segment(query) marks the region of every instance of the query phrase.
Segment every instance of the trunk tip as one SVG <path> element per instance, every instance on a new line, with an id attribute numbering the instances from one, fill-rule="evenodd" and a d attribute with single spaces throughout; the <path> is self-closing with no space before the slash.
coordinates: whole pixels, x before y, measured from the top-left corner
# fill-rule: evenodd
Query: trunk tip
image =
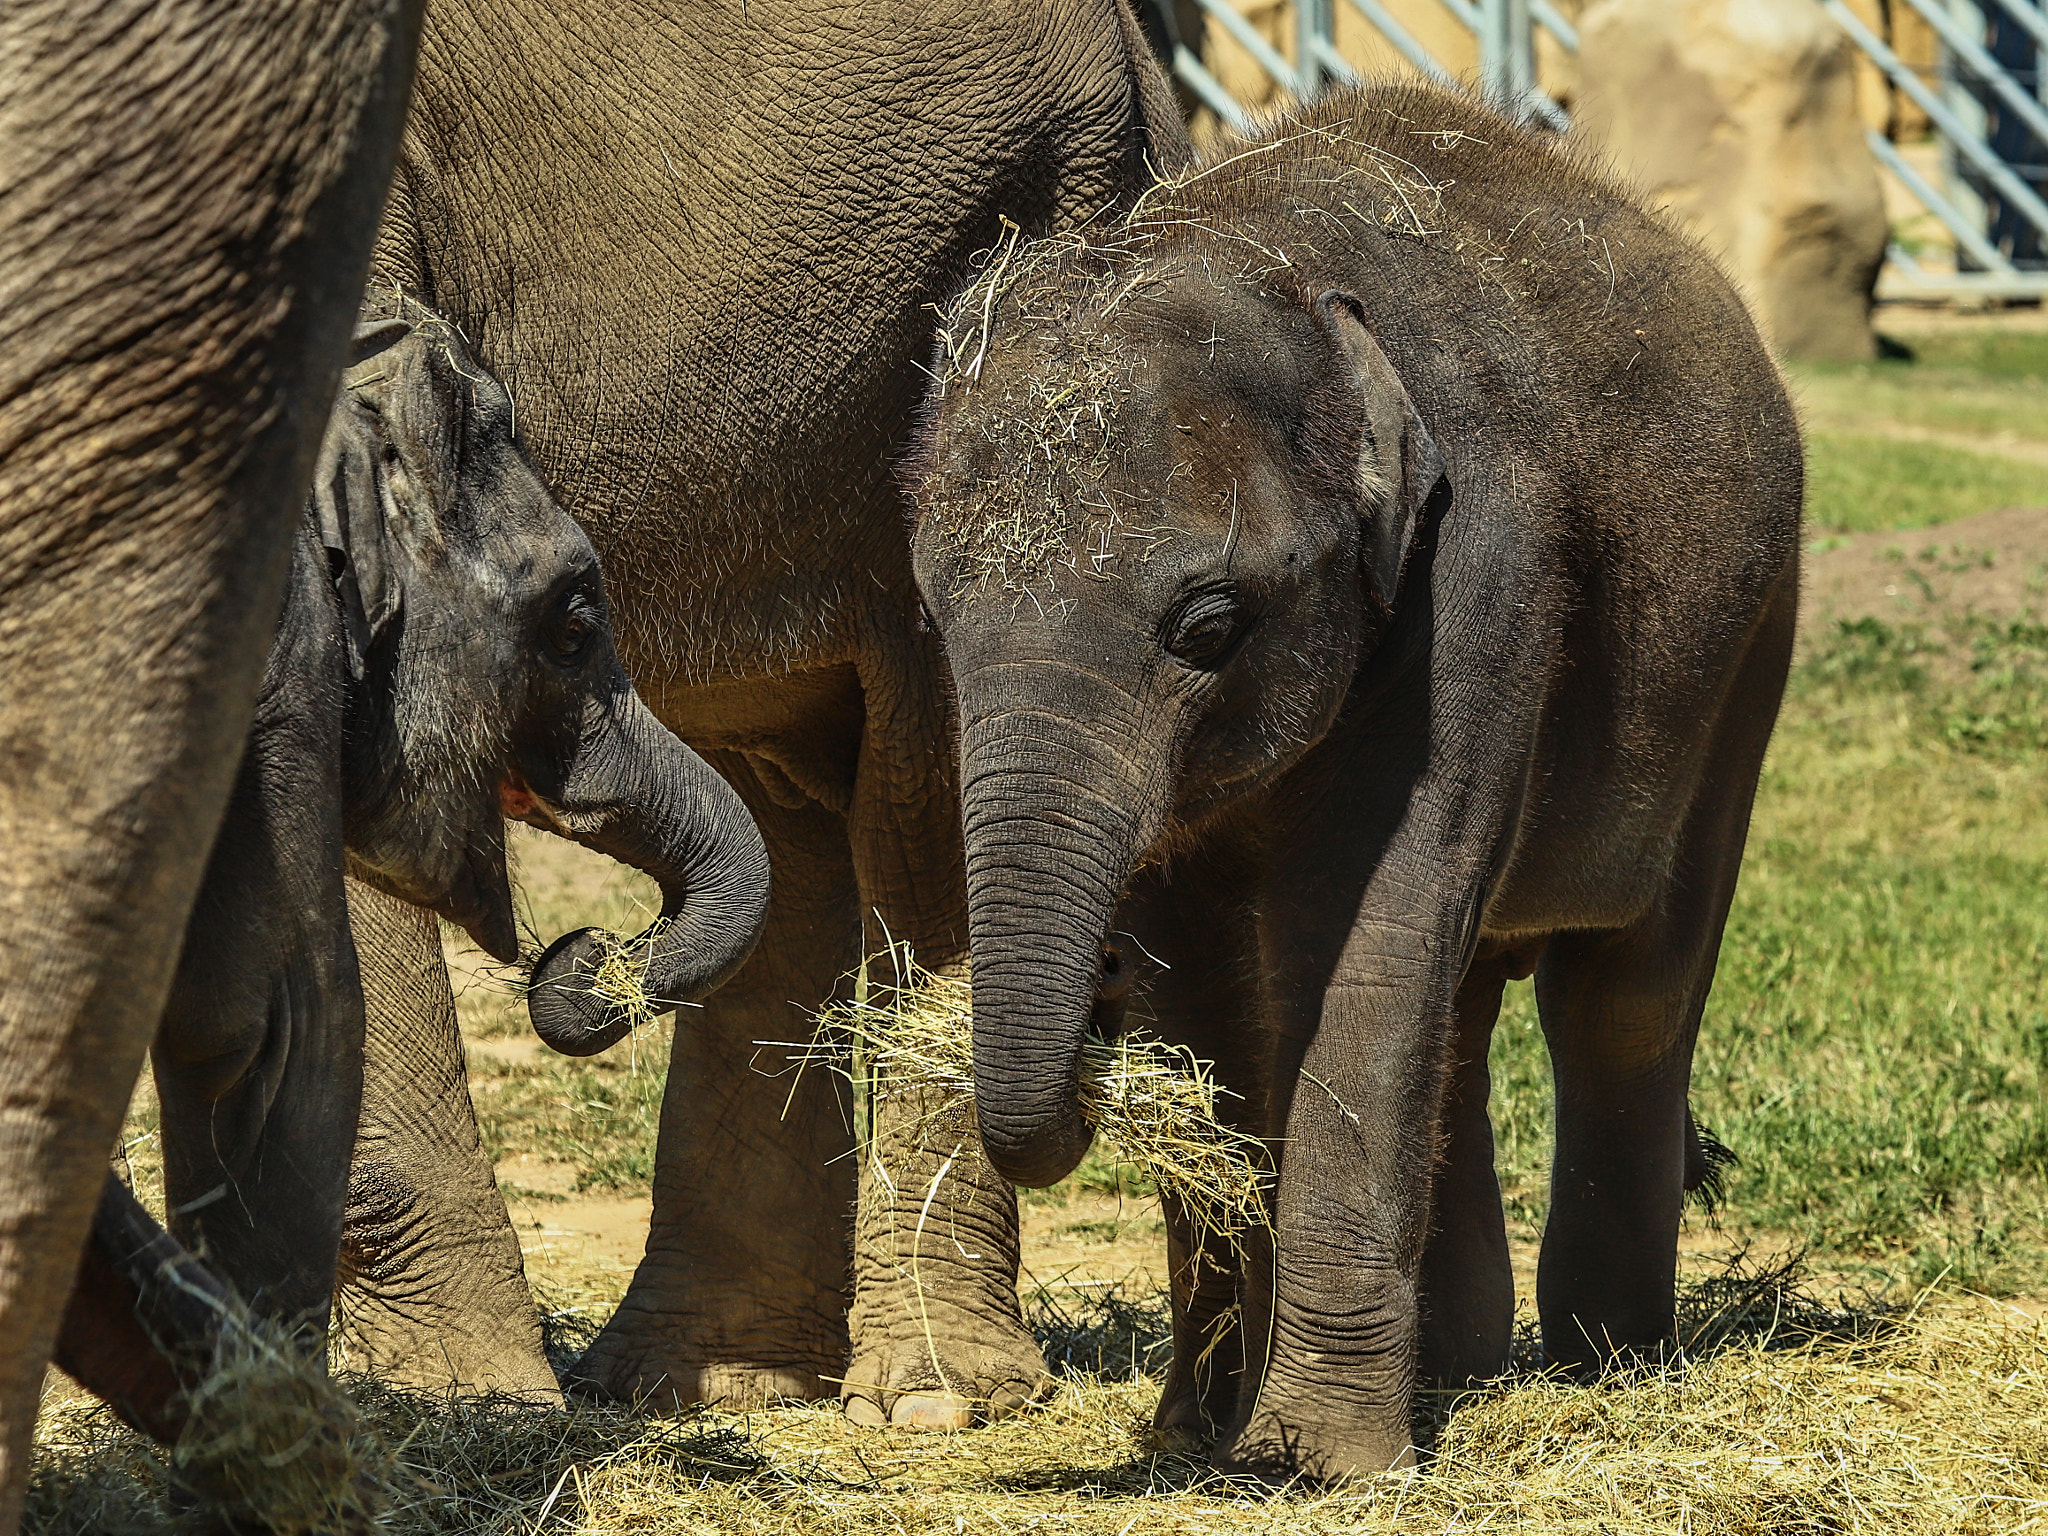
<path id="1" fill-rule="evenodd" d="M 599 975 L 605 961 L 603 937 L 597 929 L 586 928 L 568 933 L 551 944 L 534 965 L 528 999 L 529 1019 L 538 1037 L 554 1051 L 579 1057 L 599 1054 L 629 1034 L 637 1021 L 631 1009 L 602 995 L 598 989 Z"/>

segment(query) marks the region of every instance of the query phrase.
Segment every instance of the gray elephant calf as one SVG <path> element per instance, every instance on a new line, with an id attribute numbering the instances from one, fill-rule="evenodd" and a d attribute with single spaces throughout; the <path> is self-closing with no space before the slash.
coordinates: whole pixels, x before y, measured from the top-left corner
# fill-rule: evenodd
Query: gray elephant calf
<path id="1" fill-rule="evenodd" d="M 1078 1057 L 1096 1000 L 1119 986 L 1118 930 L 1172 965 L 1151 993 L 1162 1030 L 1214 1058 L 1277 1162 L 1272 1246 L 1241 1268 L 1169 1210 L 1177 1348 L 1158 1423 L 1220 1438 L 1220 1463 L 1334 1476 L 1381 1471 L 1406 1455 L 1413 1378 L 1483 1379 L 1506 1366 L 1514 1295 L 1487 1116 L 1487 1047 L 1506 980 L 1534 973 L 1556 1076 L 1556 1164 L 1537 1290 L 1547 1352 L 1575 1366 L 1670 1339 L 1682 1192 L 1706 1172 L 1686 1106 L 1690 1060 L 1792 647 L 1803 469 L 1792 408 L 1738 298 L 1699 250 L 1571 155 L 1466 99 L 1416 87 L 1336 94 L 1268 138 L 1152 189 L 1123 224 L 1000 252 L 951 311 L 941 387 L 912 465 L 917 576 L 955 677 L 973 958 L 974 1070 L 982 1144 L 999 1172 L 1030 1186 L 1065 1176 L 1089 1142 L 1077 1105 Z"/>
<path id="2" fill-rule="evenodd" d="M 552 499 L 513 435 L 512 402 L 447 325 L 396 294 L 375 294 L 325 439 L 243 765 L 195 907 L 152 1057 L 160 1101 L 171 1232 L 261 1311 L 302 1325 L 310 1347 L 324 1342 L 361 1093 L 364 1003 L 344 892 L 343 873 L 451 919 L 500 961 L 520 956 L 504 848 L 504 817 L 518 817 L 653 874 L 664 892 L 664 911 L 645 939 L 648 991 L 670 1004 L 706 992 L 746 958 L 765 912 L 769 881 L 762 842 L 738 797 L 643 707 L 614 654 L 601 573 L 586 536 Z M 536 970 L 534 986 L 579 1008 L 588 934 L 558 942 Z"/>

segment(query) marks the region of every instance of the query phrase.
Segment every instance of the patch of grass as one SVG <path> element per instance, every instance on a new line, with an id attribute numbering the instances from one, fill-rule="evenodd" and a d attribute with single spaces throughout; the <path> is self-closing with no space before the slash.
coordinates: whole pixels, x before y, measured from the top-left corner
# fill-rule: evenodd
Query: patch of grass
<path id="1" fill-rule="evenodd" d="M 1937 443 L 1859 433 L 1812 430 L 1807 440 L 1807 516 L 1813 529 L 1839 532 L 1930 527 L 2003 507 L 2048 505 L 2048 466 Z M 2034 408 L 2048 413 L 2048 400 Z"/>
<path id="2" fill-rule="evenodd" d="M 1879 367 L 1913 368 L 1923 372 L 1956 371 L 1979 379 L 2048 382 L 2048 331 L 2018 329 L 1993 323 L 1980 326 L 1907 332 L 1902 339 L 1913 355 L 1911 362 L 1883 364 Z"/>
<path id="3" fill-rule="evenodd" d="M 576 1171 L 574 1189 L 642 1193 L 651 1187 L 655 1140 L 666 1079 L 672 1022 L 664 1018 L 636 1033 L 632 1043 L 595 1057 L 569 1058 L 542 1052 L 529 1062 L 508 1063 L 473 1057 L 471 1084 L 486 1152 L 495 1163 L 522 1154 L 571 1165 Z"/>
<path id="4" fill-rule="evenodd" d="M 1157 1305 L 1108 1291 L 1033 1298 L 1028 1316 L 1059 1371 L 1057 1389 L 1039 1410 L 963 1435 L 850 1429 L 833 1404 L 649 1418 L 625 1407 L 574 1402 L 566 1414 L 486 1399 L 455 1403 L 351 1378 L 367 1421 L 395 1454 L 381 1529 L 410 1536 L 667 1531 L 846 1536 L 1057 1530 L 1080 1536 L 1278 1536 L 1494 1529 L 1640 1536 L 1677 1530 L 1723 1536 L 1809 1531 L 1857 1536 L 2033 1528 L 2048 1517 L 2048 1333 L 1966 1298 L 1945 1298 L 1904 1316 L 1855 1310 L 1810 1296 L 1781 1268 L 1736 1265 L 1688 1288 L 1680 1304 L 1695 1351 L 1683 1365 L 1618 1374 L 1590 1388 L 1526 1370 L 1438 1408 L 1424 1473 L 1405 1470 L 1327 1490 L 1230 1478 L 1149 1431 L 1166 1320 Z M 24 1526 L 31 1534 L 190 1528 L 134 1439 L 99 1409 L 74 1406 L 47 1427 Z"/>
<path id="5" fill-rule="evenodd" d="M 2048 799 L 2048 636 L 2032 625 L 1961 622 L 1940 634 L 1861 620 L 1817 639 L 1795 677 L 1759 794 L 1744 872 L 1700 1038 L 1693 1088 L 1696 1110 L 1742 1158 L 1728 1173 L 1724 1222 L 1791 1233 L 1833 1263 L 1923 1283 L 1939 1277 L 1996 1293 L 2048 1289 Z M 1529 988 L 1515 988 L 1495 1042 L 1496 1122 L 1511 1213 L 1531 1234 L 1540 1228 L 1549 1153 L 1549 1075 Z"/>

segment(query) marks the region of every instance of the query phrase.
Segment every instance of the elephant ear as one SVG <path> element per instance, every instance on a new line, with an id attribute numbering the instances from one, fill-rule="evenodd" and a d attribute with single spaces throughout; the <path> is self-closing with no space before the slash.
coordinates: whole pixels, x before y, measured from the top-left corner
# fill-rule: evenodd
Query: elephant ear
<path id="1" fill-rule="evenodd" d="M 402 605 L 402 588 L 395 569 L 387 524 L 383 417 L 368 398 L 376 377 L 364 378 L 365 364 L 374 362 L 413 329 L 404 321 L 381 321 L 357 329 L 354 356 L 319 452 L 312 497 L 319 533 L 341 604 L 351 675 L 361 680 L 372 648 L 397 619 Z"/>
<path id="2" fill-rule="evenodd" d="M 1354 293 L 1331 288 L 1314 300 L 1315 318 L 1330 338 L 1362 401 L 1365 431 L 1359 437 L 1356 486 L 1361 506 L 1369 512 L 1362 549 L 1365 574 L 1376 597 L 1386 608 L 1392 607 L 1419 522 L 1426 512 L 1440 515 L 1449 501 L 1450 487 L 1441 451 L 1419 416 L 1403 383 L 1368 328 L 1364 306 Z"/>

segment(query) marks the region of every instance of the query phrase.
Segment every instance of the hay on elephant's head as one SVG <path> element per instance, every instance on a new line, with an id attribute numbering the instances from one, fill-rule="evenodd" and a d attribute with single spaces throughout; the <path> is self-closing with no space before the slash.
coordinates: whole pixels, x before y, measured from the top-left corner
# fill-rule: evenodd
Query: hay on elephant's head
<path id="1" fill-rule="evenodd" d="M 1264 1143 L 1227 1125 L 1217 1112 L 1219 1089 L 1206 1065 L 1187 1050 L 1133 1030 L 1110 1042 L 1088 1038 L 1080 1056 L 1080 1112 L 1122 1161 L 1148 1176 L 1161 1193 L 1172 1197 L 1198 1227 L 1235 1243 L 1250 1229 L 1269 1225 L 1265 1194 L 1269 1164 Z M 824 1009 L 813 1041 L 797 1048 L 803 1058 L 828 1062 L 876 1102 L 912 1095 L 929 1121 L 950 1115 L 973 1102 L 971 981 L 965 975 L 939 975 L 920 965 L 906 945 L 891 944 L 884 968 L 865 963 L 856 976 L 853 1000 Z"/>

